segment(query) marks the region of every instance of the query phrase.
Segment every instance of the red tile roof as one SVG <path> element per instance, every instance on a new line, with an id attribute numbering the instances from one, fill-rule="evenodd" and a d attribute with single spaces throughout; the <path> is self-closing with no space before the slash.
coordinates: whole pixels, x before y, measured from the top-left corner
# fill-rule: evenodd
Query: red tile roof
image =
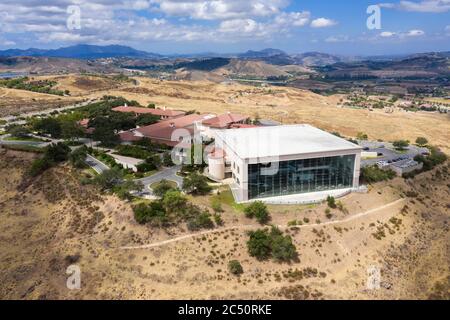
<path id="1" fill-rule="evenodd" d="M 225 113 L 227 114 L 222 114 L 210 119 L 206 120 L 202 122 L 203 125 L 215 128 L 225 128 L 235 123 L 238 123 L 246 120 L 250 117 L 239 114 L 229 113 Z"/>
<path id="2" fill-rule="evenodd" d="M 138 141 L 142 139 L 142 137 L 137 136 L 136 137 L 132 131 L 126 131 L 119 133 L 119 134 L 121 141 L 126 142 L 131 142 Z"/>
<path id="3" fill-rule="evenodd" d="M 125 106 L 121 106 L 119 107 L 114 108 L 111 110 L 118 112 L 132 112 L 138 114 L 152 114 L 157 116 L 168 117 L 176 117 L 180 116 L 185 115 L 185 112 L 181 111 L 172 110 L 166 109 L 157 109 L 138 107 Z"/>
<path id="4" fill-rule="evenodd" d="M 192 114 L 183 116 L 162 121 L 148 126 L 142 127 L 136 130 L 144 136 L 159 143 L 163 143 L 170 146 L 174 146 L 180 142 L 172 139 L 172 134 L 175 130 L 180 129 L 186 129 L 190 134 L 194 133 L 192 127 L 195 122 L 204 120 L 206 118 L 211 115 L 204 114 L 200 115 L 196 114 Z"/>

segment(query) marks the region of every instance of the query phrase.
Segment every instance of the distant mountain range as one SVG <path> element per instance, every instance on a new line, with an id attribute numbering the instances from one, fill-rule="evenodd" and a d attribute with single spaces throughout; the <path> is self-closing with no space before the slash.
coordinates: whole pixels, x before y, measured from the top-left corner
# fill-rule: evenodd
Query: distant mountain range
<path id="1" fill-rule="evenodd" d="M 17 56 L 44 57 L 71 58 L 76 59 L 88 59 L 111 58 L 125 57 L 134 58 L 162 58 L 162 55 L 137 50 L 130 47 L 117 45 L 101 46 L 80 44 L 73 46 L 56 49 L 48 49 L 50 50 L 32 48 L 24 50 L 18 49 L 12 49 L 0 51 L 0 56 L 6 57 Z"/>

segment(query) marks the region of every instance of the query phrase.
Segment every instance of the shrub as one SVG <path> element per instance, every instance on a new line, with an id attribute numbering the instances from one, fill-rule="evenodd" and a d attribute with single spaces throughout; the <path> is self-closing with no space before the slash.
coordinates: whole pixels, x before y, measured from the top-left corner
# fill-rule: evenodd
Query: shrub
<path id="1" fill-rule="evenodd" d="M 375 165 L 371 166 L 369 166 L 361 168 L 361 179 L 368 183 L 372 183 L 389 180 L 394 178 L 397 174 L 395 172 L 389 169 L 390 170 L 384 170 Z"/>
<path id="2" fill-rule="evenodd" d="M 426 146 L 428 144 L 428 140 L 426 138 L 422 137 L 418 137 L 415 142 L 416 142 L 416 144 L 422 147 Z"/>
<path id="3" fill-rule="evenodd" d="M 163 197 L 167 192 L 171 190 L 175 190 L 171 184 L 166 180 L 162 179 L 159 184 L 153 188 L 153 192 L 156 196 L 161 197 Z"/>
<path id="4" fill-rule="evenodd" d="M 259 230 L 249 233 L 250 237 L 247 243 L 248 251 L 251 256 L 255 257 L 259 260 L 263 260 L 271 257 L 277 262 L 289 261 L 297 257 L 296 249 L 292 242 L 292 239 L 289 235 L 283 236 L 282 232 L 276 227 L 272 227 L 271 231 L 265 230 Z"/>
<path id="5" fill-rule="evenodd" d="M 30 169 L 28 170 L 28 174 L 33 177 L 35 177 L 42 173 L 46 170 L 52 167 L 55 164 L 50 160 L 45 158 L 45 157 L 43 158 L 42 158 L 34 160 L 32 164 Z"/>
<path id="6" fill-rule="evenodd" d="M 148 151 L 137 146 L 127 145 L 121 145 L 116 148 L 117 152 L 117 154 L 124 156 L 136 158 L 141 159 L 145 159 L 151 156 L 152 154 Z"/>
<path id="7" fill-rule="evenodd" d="M 221 214 L 214 214 L 214 220 L 216 224 L 216 225 L 221 226 L 225 223 L 224 222 L 221 216 L 219 215 Z"/>
<path id="8" fill-rule="evenodd" d="M 239 275 L 243 273 L 243 268 L 239 261 L 235 260 L 230 260 L 228 264 L 228 269 L 231 274 L 235 275 Z"/>
<path id="9" fill-rule="evenodd" d="M 202 229 L 210 229 L 214 228 L 214 224 L 212 220 L 211 219 L 210 214 L 206 212 L 203 212 L 190 219 L 189 220 L 187 226 L 190 231 L 196 231 Z"/>
<path id="10" fill-rule="evenodd" d="M 170 213 L 176 213 L 181 211 L 185 208 L 187 203 L 187 200 L 180 192 L 176 190 L 168 190 L 170 191 L 166 192 L 163 198 L 163 204 L 166 211 Z"/>
<path id="11" fill-rule="evenodd" d="M 221 204 L 220 200 L 216 198 L 212 198 L 211 202 L 211 206 L 214 212 L 219 213 L 224 211 L 221 205 Z"/>
<path id="12" fill-rule="evenodd" d="M 244 210 L 246 217 L 251 218 L 256 218 L 259 223 L 263 224 L 269 221 L 270 219 L 269 213 L 266 206 L 263 202 L 259 201 L 254 201 L 256 202 L 253 202 L 244 209 Z"/>
<path id="13" fill-rule="evenodd" d="M 368 136 L 367 134 L 362 132 L 358 132 L 357 135 L 357 139 L 360 140 L 368 140 Z"/>
<path id="14" fill-rule="evenodd" d="M 259 260 L 264 260 L 269 258 L 271 253 L 271 239 L 269 234 L 267 230 L 256 230 L 258 231 L 253 231 L 249 233 L 250 237 L 247 243 L 247 247 L 248 249 L 249 255 L 255 257 Z"/>
<path id="15" fill-rule="evenodd" d="M 335 207 L 336 209 L 336 202 L 334 197 L 332 196 L 328 196 L 327 199 L 327 203 L 329 207 L 334 209 Z"/>
<path id="16" fill-rule="evenodd" d="M 393 142 L 393 146 L 394 146 L 396 150 L 402 151 L 406 149 L 409 145 L 409 141 L 407 140 L 398 140 Z"/>
<path id="17" fill-rule="evenodd" d="M 152 171 L 158 169 L 152 164 L 150 164 L 146 162 L 145 162 L 136 166 L 137 171 L 140 173 L 144 173 Z"/>

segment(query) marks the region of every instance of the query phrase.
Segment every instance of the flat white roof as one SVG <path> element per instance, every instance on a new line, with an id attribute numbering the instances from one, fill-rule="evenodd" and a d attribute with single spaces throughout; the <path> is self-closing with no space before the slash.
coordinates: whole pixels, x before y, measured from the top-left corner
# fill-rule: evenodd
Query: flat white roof
<path id="1" fill-rule="evenodd" d="M 304 124 L 298 125 L 287 125 L 268 127 L 263 127 L 236 129 L 220 130 L 216 131 L 219 141 L 216 142 L 220 148 L 220 139 L 223 140 L 227 147 L 233 151 L 242 159 L 249 159 L 269 157 L 287 156 L 291 155 L 326 152 L 341 151 L 361 151 L 361 147 L 346 140 L 312 126 Z"/>

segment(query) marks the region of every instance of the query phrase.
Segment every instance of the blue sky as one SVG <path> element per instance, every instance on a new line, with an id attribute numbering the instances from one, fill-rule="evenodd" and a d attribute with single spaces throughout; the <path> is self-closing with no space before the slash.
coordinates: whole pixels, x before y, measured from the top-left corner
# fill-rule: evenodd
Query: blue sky
<path id="1" fill-rule="evenodd" d="M 317 51 L 348 55 L 377 55 L 450 50 L 450 0 L 422 0 L 379 2 L 360 0 L 296 0 L 97 0 L 2 0 L 0 4 L 0 48 L 54 48 L 82 43 L 103 45 L 110 44 L 130 45 L 138 49 L 162 53 L 222 52 L 227 53 L 261 49 L 269 47 L 279 48 L 291 53 Z M 379 5 L 381 13 L 381 29 L 369 30 L 365 22 L 369 16 L 366 12 L 368 5 Z"/>

